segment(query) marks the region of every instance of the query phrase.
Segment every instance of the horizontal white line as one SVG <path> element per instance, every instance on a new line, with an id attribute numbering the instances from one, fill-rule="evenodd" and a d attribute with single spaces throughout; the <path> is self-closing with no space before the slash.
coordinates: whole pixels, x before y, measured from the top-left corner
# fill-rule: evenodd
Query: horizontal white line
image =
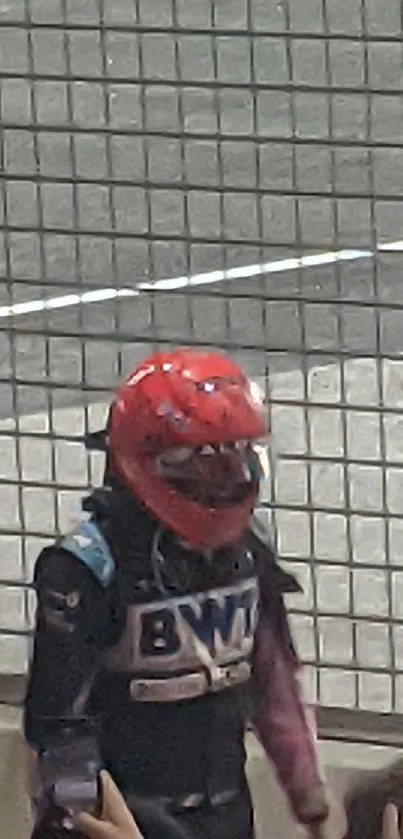
<path id="1" fill-rule="evenodd" d="M 58 297 L 35 300 L 0 307 L 0 318 L 12 317 L 45 311 L 49 310 L 60 309 L 84 304 L 107 301 L 122 297 L 131 297 L 138 296 L 139 292 L 133 289 L 120 289 L 107 288 L 103 289 L 97 289 L 78 294 L 71 294 Z"/>
<path id="2" fill-rule="evenodd" d="M 297 258 L 290 258 L 258 264 L 254 264 L 247 266 L 241 266 L 224 270 L 174 278 L 157 280 L 149 283 L 139 283 L 137 287 L 140 290 L 171 290 L 208 284 L 248 279 L 256 276 L 295 270 L 303 268 L 335 263 L 342 261 L 354 260 L 372 257 L 372 251 L 345 250 L 332 252 L 308 255 Z"/>
<path id="3" fill-rule="evenodd" d="M 0 319 L 26 315 L 46 311 L 60 309 L 123 298 L 132 298 L 138 296 L 141 291 L 167 291 L 190 288 L 197 286 L 248 279 L 258 276 L 297 270 L 350 261 L 356 261 L 373 257 L 374 252 L 370 250 L 343 249 L 339 251 L 332 251 L 305 255 L 297 258 L 289 258 L 273 261 L 191 275 L 138 283 L 135 289 L 127 288 L 107 288 L 50 298 L 29 301 L 0 307 Z M 403 240 L 378 245 L 376 250 L 382 252 L 394 252 L 403 251 Z"/>
<path id="4" fill-rule="evenodd" d="M 383 252 L 396 252 L 403 251 L 403 240 L 399 240 L 401 241 L 397 241 L 389 243 L 385 243 L 378 245 L 377 250 Z"/>

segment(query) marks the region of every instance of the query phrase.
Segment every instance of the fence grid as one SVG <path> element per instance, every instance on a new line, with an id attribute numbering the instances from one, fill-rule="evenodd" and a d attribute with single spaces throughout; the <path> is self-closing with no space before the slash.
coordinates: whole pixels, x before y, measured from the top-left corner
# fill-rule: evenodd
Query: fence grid
<path id="1" fill-rule="evenodd" d="M 227 349 L 266 390 L 273 406 L 273 465 L 262 499 L 261 515 L 272 525 L 284 566 L 298 575 L 305 592 L 288 600 L 310 697 L 324 707 L 378 713 L 403 714 L 403 126 L 402 96 L 403 14 L 399 0 L 279 0 L 86 0 L 5 0 L 0 3 L 0 549 L 0 675 L 25 675 L 34 604 L 28 585 L 39 548 L 74 522 L 82 493 L 100 479 L 99 455 L 87 455 L 78 437 L 103 422 L 109 393 L 120 377 L 154 346 L 189 344 Z"/>

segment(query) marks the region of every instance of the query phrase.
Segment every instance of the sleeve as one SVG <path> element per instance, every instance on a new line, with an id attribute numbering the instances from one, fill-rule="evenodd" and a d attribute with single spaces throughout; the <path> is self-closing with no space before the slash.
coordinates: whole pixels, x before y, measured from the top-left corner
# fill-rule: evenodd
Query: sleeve
<path id="1" fill-rule="evenodd" d="M 283 599 L 284 588 L 288 589 L 287 582 L 280 567 L 273 573 L 273 555 L 271 561 L 260 570 L 261 608 L 255 639 L 253 670 L 257 692 L 257 701 L 252 721 L 262 745 L 274 765 L 281 785 L 286 793 L 294 815 L 299 822 L 306 824 L 319 823 L 325 820 L 329 812 L 325 787 L 322 780 L 316 752 L 315 736 L 309 724 L 301 693 L 299 678 L 301 667 L 291 634 Z"/>
<path id="2" fill-rule="evenodd" d="M 37 610 L 27 690 L 24 704 L 23 721 L 24 735 L 29 745 L 35 750 L 40 748 L 44 735 L 44 725 L 48 717 L 61 718 L 83 713 L 97 667 L 99 653 L 105 642 L 108 620 L 108 609 L 107 594 L 88 570 L 77 558 L 63 550 L 56 548 L 47 553 L 39 562 L 36 569 L 34 583 L 37 596 Z"/>

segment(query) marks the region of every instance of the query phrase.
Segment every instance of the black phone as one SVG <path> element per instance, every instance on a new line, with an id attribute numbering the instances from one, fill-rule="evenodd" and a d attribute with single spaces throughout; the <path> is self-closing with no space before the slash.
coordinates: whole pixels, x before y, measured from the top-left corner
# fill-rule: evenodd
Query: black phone
<path id="1" fill-rule="evenodd" d="M 102 810 L 100 772 L 103 766 L 96 739 L 89 727 L 81 722 L 67 723 L 53 735 L 50 731 L 40 755 L 39 770 L 44 794 L 53 807 L 69 816 L 85 811 L 98 816 Z"/>

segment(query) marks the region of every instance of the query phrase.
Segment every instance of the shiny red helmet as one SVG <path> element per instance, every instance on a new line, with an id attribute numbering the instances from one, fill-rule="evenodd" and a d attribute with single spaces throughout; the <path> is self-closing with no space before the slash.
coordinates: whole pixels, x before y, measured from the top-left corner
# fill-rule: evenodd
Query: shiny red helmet
<path id="1" fill-rule="evenodd" d="M 110 471 L 123 483 L 154 517 L 192 548 L 207 551 L 239 542 L 246 531 L 250 514 L 257 500 L 262 472 L 257 446 L 269 433 L 268 413 L 260 392 L 231 359 L 217 352 L 201 352 L 186 348 L 152 355 L 143 361 L 129 376 L 117 393 L 110 410 L 107 438 L 108 462 Z"/>

